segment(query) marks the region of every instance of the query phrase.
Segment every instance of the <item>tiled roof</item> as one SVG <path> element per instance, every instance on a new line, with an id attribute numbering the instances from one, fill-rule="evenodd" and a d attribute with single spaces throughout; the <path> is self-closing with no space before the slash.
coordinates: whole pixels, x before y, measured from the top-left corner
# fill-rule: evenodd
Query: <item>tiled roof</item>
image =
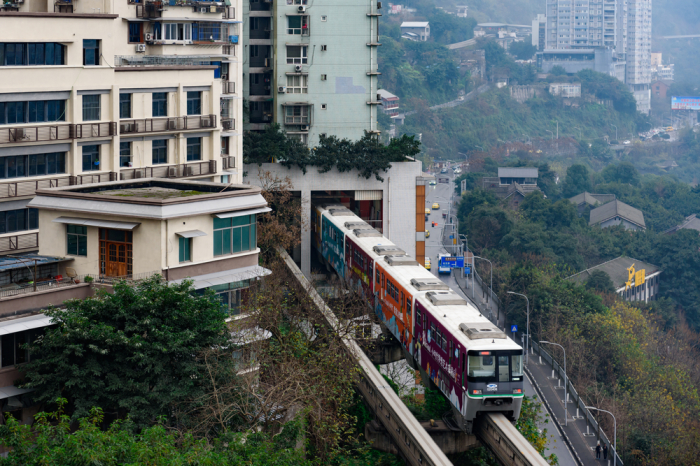
<path id="1" fill-rule="evenodd" d="M 683 223 L 672 228 L 666 231 L 665 233 L 674 233 L 682 229 L 692 229 L 700 231 L 700 220 L 695 213 L 687 217 Z"/>
<path id="2" fill-rule="evenodd" d="M 498 177 L 501 178 L 505 177 L 508 178 L 538 178 L 538 169 L 533 167 L 498 167 Z"/>
<path id="3" fill-rule="evenodd" d="M 585 192 L 571 198 L 569 200 L 577 206 L 585 203 L 593 206 L 606 204 L 616 199 L 616 195 L 612 194 L 593 194 Z"/>
<path id="4" fill-rule="evenodd" d="M 590 225 L 598 224 L 615 217 L 620 217 L 641 227 L 646 228 L 643 213 L 639 210 L 618 200 L 615 200 L 594 209 L 590 213 Z"/>
<path id="5" fill-rule="evenodd" d="M 623 287 L 628 280 L 628 270 L 633 264 L 636 272 L 645 269 L 645 275 L 649 276 L 662 270 L 657 266 L 628 257 L 619 257 L 612 260 L 590 268 L 567 278 L 569 280 L 580 284 L 584 284 L 595 270 L 601 270 L 607 273 L 610 277 L 616 290 Z"/>

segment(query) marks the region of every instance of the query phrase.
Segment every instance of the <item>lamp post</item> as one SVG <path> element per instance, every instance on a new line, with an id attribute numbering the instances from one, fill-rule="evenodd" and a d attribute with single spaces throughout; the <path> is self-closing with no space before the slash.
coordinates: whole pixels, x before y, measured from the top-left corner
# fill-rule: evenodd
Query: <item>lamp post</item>
<path id="1" fill-rule="evenodd" d="M 483 147 L 478 145 L 473 146 L 476 147 L 480 148 L 482 152 L 484 151 Z"/>
<path id="2" fill-rule="evenodd" d="M 491 261 L 485 258 L 477 256 L 474 256 L 475 259 L 481 259 L 486 261 L 489 262 L 490 266 L 490 289 L 492 292 L 492 265 Z M 487 296 L 487 302 L 490 303 L 490 292 Z"/>
<path id="3" fill-rule="evenodd" d="M 550 130 L 545 130 L 545 131 L 550 133 L 552 136 L 552 140 L 554 140 L 554 133 Z"/>
<path id="4" fill-rule="evenodd" d="M 548 344 L 557 346 L 561 348 L 564 353 L 564 377 L 565 381 L 564 386 L 564 392 L 565 414 L 565 426 L 568 426 L 568 381 L 566 369 L 566 355 L 565 350 L 562 345 L 546 341 L 539 341 L 540 345 L 544 344 Z"/>
<path id="5" fill-rule="evenodd" d="M 508 294 L 517 295 L 525 298 L 527 303 L 527 313 L 526 336 L 526 349 L 525 347 L 526 352 L 525 357 L 526 355 L 526 364 L 530 363 L 529 362 L 529 350 L 528 352 L 529 346 L 529 299 L 524 294 L 516 293 L 511 291 L 507 291 Z"/>
<path id="6" fill-rule="evenodd" d="M 586 406 L 586 409 L 600 411 L 600 412 L 604 412 L 611 415 L 613 417 L 614 423 L 614 445 L 613 450 L 614 448 L 613 454 L 614 466 L 616 466 L 616 460 L 617 456 L 616 451 L 616 420 L 614 415 L 610 412 L 605 410 L 590 406 Z"/>
<path id="7" fill-rule="evenodd" d="M 618 129 L 616 125 L 610 125 L 615 128 L 616 132 L 616 142 L 618 139 Z"/>

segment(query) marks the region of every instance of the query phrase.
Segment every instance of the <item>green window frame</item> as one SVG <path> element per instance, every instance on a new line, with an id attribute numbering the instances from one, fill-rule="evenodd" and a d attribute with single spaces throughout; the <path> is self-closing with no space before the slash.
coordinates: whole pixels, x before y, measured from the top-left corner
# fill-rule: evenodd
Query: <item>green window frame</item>
<path id="1" fill-rule="evenodd" d="M 237 217 L 227 218 L 214 218 L 214 255 L 215 257 L 253 250 L 257 249 L 256 214 Z"/>
<path id="2" fill-rule="evenodd" d="M 179 237 L 179 262 L 187 262 L 191 261 L 191 244 L 192 246 L 191 238 Z"/>
<path id="3" fill-rule="evenodd" d="M 87 256 L 87 227 L 78 225 L 67 225 L 67 254 L 77 256 Z"/>

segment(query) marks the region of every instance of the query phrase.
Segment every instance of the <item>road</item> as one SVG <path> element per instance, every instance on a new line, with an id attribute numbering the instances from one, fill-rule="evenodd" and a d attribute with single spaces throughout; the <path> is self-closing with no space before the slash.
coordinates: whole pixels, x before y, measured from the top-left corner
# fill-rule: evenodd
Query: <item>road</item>
<path id="1" fill-rule="evenodd" d="M 474 284 L 475 288 L 472 290 L 472 282 L 468 281 L 467 296 L 457 282 L 453 274 L 438 274 L 437 259 L 437 254 L 447 252 L 442 243 L 441 236 L 446 220 L 442 218 L 442 209 L 449 209 L 454 199 L 455 190 L 453 181 L 454 177 L 450 170 L 448 174 L 450 180 L 449 184 L 440 183 L 434 186 L 429 186 L 426 192 L 426 206 L 432 210 L 432 206 L 436 201 L 441 207 L 431 213 L 425 229 L 431 232 L 430 237 L 426 239 L 426 257 L 431 259 L 431 270 L 434 275 L 439 278 L 463 298 L 473 302 L 471 298 L 473 293 L 481 305 L 482 289 L 475 280 Z M 560 466 L 578 466 L 567 446 L 564 440 L 552 422 L 546 423 L 541 419 L 539 424 L 541 429 L 547 429 L 549 437 L 548 448 L 548 454 L 554 453 L 558 456 Z M 526 379 L 525 388 L 525 395 L 532 396 L 536 393 L 529 379 Z M 457 221 L 455 207 L 451 207 L 451 213 L 456 226 Z M 434 221 L 439 223 L 434 227 L 430 226 Z M 447 226 L 448 231 L 453 227 Z M 446 176 L 442 173 L 441 177 Z"/>

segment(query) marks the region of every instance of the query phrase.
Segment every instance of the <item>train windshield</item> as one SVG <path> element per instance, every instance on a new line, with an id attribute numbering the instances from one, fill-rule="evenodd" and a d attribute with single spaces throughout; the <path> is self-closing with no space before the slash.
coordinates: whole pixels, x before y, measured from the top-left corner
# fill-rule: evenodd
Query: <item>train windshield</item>
<path id="1" fill-rule="evenodd" d="M 474 382 L 515 382 L 523 380 L 523 357 L 522 350 L 510 351 L 472 351 L 468 352 L 468 370 L 467 375 L 470 380 Z"/>

